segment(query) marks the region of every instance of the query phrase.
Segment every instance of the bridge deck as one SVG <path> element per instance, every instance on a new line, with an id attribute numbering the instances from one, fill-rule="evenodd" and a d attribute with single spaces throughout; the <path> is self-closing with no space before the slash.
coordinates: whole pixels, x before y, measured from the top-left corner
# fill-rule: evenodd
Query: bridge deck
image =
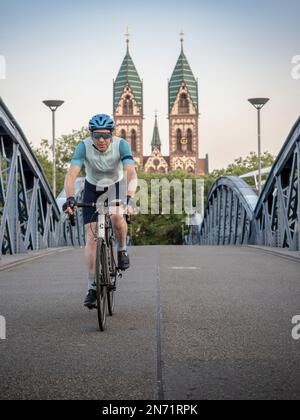
<path id="1" fill-rule="evenodd" d="M 131 249 L 132 268 L 120 282 L 116 315 L 108 322 L 108 330 L 102 334 L 97 331 L 96 311 L 87 312 L 82 305 L 86 284 L 82 250 L 78 249 L 45 257 L 0 273 L 0 315 L 5 316 L 7 323 L 7 340 L 0 342 L 0 398 L 138 399 L 275 398 L 300 398 L 300 341 L 292 341 L 292 316 L 300 315 L 300 295 L 299 262 L 267 253 L 263 250 L 255 248 L 213 247 L 138 247 Z"/>

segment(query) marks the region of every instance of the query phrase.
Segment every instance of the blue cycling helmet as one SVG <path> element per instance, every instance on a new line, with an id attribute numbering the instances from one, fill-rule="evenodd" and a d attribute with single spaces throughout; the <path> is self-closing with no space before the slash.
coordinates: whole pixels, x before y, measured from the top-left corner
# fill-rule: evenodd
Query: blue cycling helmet
<path id="1" fill-rule="evenodd" d="M 90 119 L 89 124 L 89 130 L 92 132 L 96 130 L 107 129 L 111 131 L 115 130 L 115 124 L 113 119 L 109 115 L 103 114 L 99 114 L 95 116 Z"/>

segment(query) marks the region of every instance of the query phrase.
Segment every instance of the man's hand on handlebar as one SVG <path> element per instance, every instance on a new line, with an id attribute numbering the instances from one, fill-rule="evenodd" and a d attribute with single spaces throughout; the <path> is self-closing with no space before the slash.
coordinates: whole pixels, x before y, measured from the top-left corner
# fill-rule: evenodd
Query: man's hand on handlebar
<path id="1" fill-rule="evenodd" d="M 72 195 L 71 197 L 67 198 L 67 200 L 64 204 L 63 206 L 63 210 L 66 214 L 73 215 L 75 212 L 77 208 L 76 204 L 77 204 L 75 199 Z"/>
<path id="2" fill-rule="evenodd" d="M 125 214 L 129 216 L 133 215 L 134 213 L 134 202 L 133 197 L 132 197 L 128 195 L 127 198 L 127 204 L 125 210 Z"/>

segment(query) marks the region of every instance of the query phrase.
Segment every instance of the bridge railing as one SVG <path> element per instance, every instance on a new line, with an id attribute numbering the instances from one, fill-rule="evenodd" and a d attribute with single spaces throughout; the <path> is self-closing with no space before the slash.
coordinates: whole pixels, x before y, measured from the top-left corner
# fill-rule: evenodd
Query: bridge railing
<path id="1" fill-rule="evenodd" d="M 237 177 L 221 177 L 215 183 L 211 189 L 205 209 L 203 222 L 200 231 L 200 243 L 203 245 L 236 245 L 247 244 L 253 241 L 252 221 L 253 217 L 253 212 L 257 202 L 258 197 L 251 187 L 248 186 L 244 181 Z"/>
<path id="2" fill-rule="evenodd" d="M 254 221 L 256 232 L 256 243 L 268 246 L 287 248 L 291 250 L 300 250 L 300 236 L 299 232 L 300 216 L 300 117 L 293 127 L 283 147 L 274 164 L 261 194 L 254 212 Z"/>
<path id="3" fill-rule="evenodd" d="M 259 198 L 251 187 L 238 177 L 222 177 L 217 180 L 210 191 L 200 232 L 200 243 L 208 245 L 231 245 L 254 244 L 276 247 L 288 248 L 292 250 L 300 250 L 300 117 L 293 127 L 286 141 L 273 166 Z"/>
<path id="4" fill-rule="evenodd" d="M 34 155 L 24 134 L 0 97 L 0 257 L 5 254 L 13 254 L 51 247 L 59 245 L 60 240 L 60 212 L 45 175 L 38 161 Z"/>

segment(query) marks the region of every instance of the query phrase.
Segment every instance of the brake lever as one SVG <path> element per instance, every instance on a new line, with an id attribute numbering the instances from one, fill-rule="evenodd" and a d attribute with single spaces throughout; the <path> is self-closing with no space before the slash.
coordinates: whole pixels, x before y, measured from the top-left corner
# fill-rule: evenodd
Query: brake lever
<path id="1" fill-rule="evenodd" d="M 69 220 L 72 227 L 74 227 L 76 225 L 75 220 L 75 215 L 73 214 L 71 215 L 69 215 Z"/>
<path id="2" fill-rule="evenodd" d="M 130 225 L 132 224 L 131 217 L 130 215 L 126 214 L 125 217 L 126 222 L 129 226 Z"/>

